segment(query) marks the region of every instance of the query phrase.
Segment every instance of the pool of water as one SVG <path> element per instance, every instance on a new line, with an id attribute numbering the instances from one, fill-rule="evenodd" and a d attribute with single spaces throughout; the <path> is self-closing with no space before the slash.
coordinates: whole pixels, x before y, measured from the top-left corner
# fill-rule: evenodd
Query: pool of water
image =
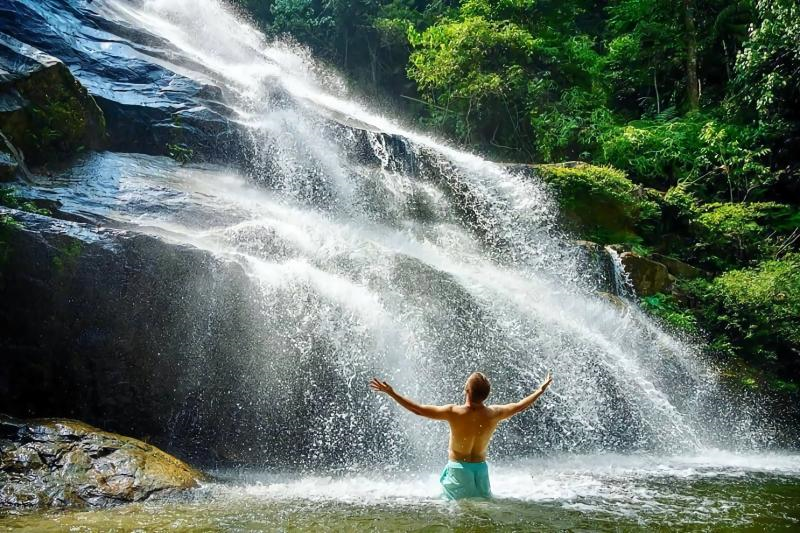
<path id="1" fill-rule="evenodd" d="M 391 472 L 354 472 L 294 473 L 237 471 L 215 472 L 217 480 L 183 497 L 97 510 L 36 511 L 6 510 L 0 517 L 0 529 L 48 531 L 250 531 L 273 530 L 298 531 L 438 531 L 442 530 L 473 531 L 503 530 L 526 531 L 563 529 L 612 531 L 627 530 L 719 530 L 788 531 L 800 529 L 800 454 L 735 454 L 712 450 L 703 454 L 680 457 L 619 456 L 613 455 L 549 458 L 494 465 L 492 475 L 495 499 L 449 502 L 440 500 L 435 473 Z"/>

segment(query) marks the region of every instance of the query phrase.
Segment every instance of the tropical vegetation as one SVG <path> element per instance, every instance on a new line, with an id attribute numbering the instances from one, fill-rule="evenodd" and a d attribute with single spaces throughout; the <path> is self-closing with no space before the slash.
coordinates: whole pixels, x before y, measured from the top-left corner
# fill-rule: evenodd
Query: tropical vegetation
<path id="1" fill-rule="evenodd" d="M 593 211 L 581 237 L 607 244 L 621 243 L 641 252 L 667 255 L 701 269 L 703 277 L 677 280 L 671 293 L 644 297 L 641 305 L 672 326 L 707 337 L 709 350 L 721 357 L 747 363 L 761 382 L 792 390 L 800 380 L 800 91 L 800 4 L 795 0 L 399 0 L 237 0 L 264 31 L 298 41 L 341 69 L 359 90 L 377 96 L 429 129 L 499 160 L 530 163 L 583 162 L 569 167 L 541 166 L 540 175 L 556 189 L 565 213 Z"/>

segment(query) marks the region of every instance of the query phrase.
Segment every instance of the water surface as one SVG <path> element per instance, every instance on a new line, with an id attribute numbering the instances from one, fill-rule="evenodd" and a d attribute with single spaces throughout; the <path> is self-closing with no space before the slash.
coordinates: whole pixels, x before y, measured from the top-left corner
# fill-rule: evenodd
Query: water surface
<path id="1" fill-rule="evenodd" d="M 797 530 L 800 526 L 800 455 L 780 454 L 738 455 L 712 450 L 703 455 L 672 457 L 624 456 L 618 455 L 572 456 L 510 462 L 492 466 L 495 499 L 446 502 L 439 498 L 437 479 L 434 473 L 333 471 L 313 474 L 262 471 L 216 472 L 218 481 L 205 485 L 190 496 L 102 510 L 92 510 L 6 513 L 0 520 L 3 530 L 26 529 L 41 531 L 159 531 L 253 531 L 270 530 L 295 531 L 530 531 L 563 529 L 602 531 L 669 530 Z"/>

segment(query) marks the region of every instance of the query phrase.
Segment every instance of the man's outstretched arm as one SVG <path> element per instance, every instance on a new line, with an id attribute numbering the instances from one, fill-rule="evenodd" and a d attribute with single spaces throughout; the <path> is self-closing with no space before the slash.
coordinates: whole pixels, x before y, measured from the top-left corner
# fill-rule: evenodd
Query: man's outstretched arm
<path id="1" fill-rule="evenodd" d="M 538 389 L 528 396 L 517 402 L 503 405 L 493 406 L 497 411 L 500 418 L 505 419 L 509 418 L 523 411 L 532 405 L 544 392 L 548 388 L 552 382 L 552 377 L 549 372 L 548 372 L 543 382 Z"/>
<path id="2" fill-rule="evenodd" d="M 447 420 L 452 411 L 452 405 L 439 406 L 429 405 L 421 405 L 395 392 L 391 386 L 385 381 L 381 381 L 374 377 L 369 384 L 370 388 L 377 392 L 384 392 L 406 409 L 417 415 L 438 420 Z"/>

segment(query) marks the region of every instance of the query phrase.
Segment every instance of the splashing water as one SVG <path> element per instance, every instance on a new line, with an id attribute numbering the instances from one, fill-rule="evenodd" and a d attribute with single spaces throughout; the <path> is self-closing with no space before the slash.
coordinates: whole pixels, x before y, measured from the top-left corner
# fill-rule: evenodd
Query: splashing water
<path id="1" fill-rule="evenodd" d="M 216 472 L 218 480 L 185 497 L 112 510 L 0 515 L 5 525 L 39 530 L 184 529 L 414 530 L 419 529 L 628 529 L 662 527 L 796 527 L 798 455 L 766 451 L 775 429 L 757 406 L 725 391 L 714 368 L 690 341 L 665 331 L 628 301 L 627 282 L 613 251 L 610 282 L 559 227 L 557 209 L 546 187 L 537 180 L 398 125 L 348 96 L 345 82 L 297 46 L 268 40 L 223 3 L 215 0 L 95 0 L 104 17 L 126 21 L 170 44 L 170 51 L 152 60 L 181 75 L 218 86 L 248 138 L 243 171 L 212 165 L 180 165 L 168 159 L 130 154 L 91 154 L 60 177 L 37 177 L 32 193 L 59 200 L 65 211 L 202 250 L 246 274 L 232 279 L 244 287 L 211 286 L 175 304 L 193 323 L 164 325 L 163 335 L 185 340 L 185 353 L 165 353 L 199 393 L 171 415 L 174 448 L 184 451 L 199 433 L 219 457 L 249 469 Z M 532 391 L 549 368 L 557 381 L 535 407 L 501 426 L 490 448 L 494 501 L 448 504 L 439 500 L 435 471 L 445 457 L 446 427 L 416 418 L 366 390 L 367 379 L 383 375 L 402 392 L 428 403 L 459 402 L 464 378 L 475 369 L 487 372 L 494 382 L 492 401 L 512 401 Z M 610 285 L 623 299 L 615 304 L 601 295 Z"/>
<path id="2" fill-rule="evenodd" d="M 517 494 L 530 477 L 514 478 L 514 457 L 560 454 L 700 454 L 714 446 L 747 451 L 770 443 L 769 425 L 722 389 L 715 370 L 690 342 L 669 334 L 630 304 L 620 309 L 595 293 L 602 283 L 575 245 L 558 227 L 556 207 L 545 186 L 534 179 L 404 128 L 346 96 L 346 84 L 296 46 L 270 41 L 216 0 L 146 0 L 132 3 L 110 0 L 103 6 L 108 16 L 124 19 L 172 44 L 170 60 L 158 60 L 177 73 L 220 86 L 249 138 L 246 175 L 215 166 L 180 166 L 162 158 L 108 154 L 91 156 L 68 174 L 41 186 L 42 194 L 55 194 L 67 207 L 170 240 L 200 248 L 245 269 L 250 299 L 236 303 L 246 325 L 225 341 L 235 345 L 238 361 L 236 401 L 227 427 L 240 426 L 228 445 L 249 449 L 266 464 L 311 469 L 317 477 L 334 467 L 381 467 L 391 472 L 428 468 L 443 458 L 447 428 L 400 413 L 366 388 L 368 377 L 384 376 L 402 392 L 429 403 L 457 403 L 464 378 L 475 369 L 487 372 L 493 380 L 495 402 L 511 401 L 531 392 L 548 369 L 554 370 L 557 381 L 537 407 L 500 427 L 490 452 L 507 466 L 500 470 Z M 250 491 L 313 493 L 314 477 Z M 424 476 L 409 494 L 427 498 L 435 481 Z M 356 483 L 324 486 L 326 491 L 351 494 Z M 227 413 L 200 422 L 224 427 Z M 182 413 L 174 414 L 176 439 L 181 430 Z"/>
<path id="3" fill-rule="evenodd" d="M 223 169 L 193 167 L 176 169 L 155 159 L 145 172 L 136 173 L 122 156 L 104 164 L 125 166 L 124 179 L 138 197 L 146 190 L 172 188 L 168 199 L 155 195 L 145 210 L 115 208 L 104 215 L 206 250 L 244 266 L 256 293 L 247 311 L 258 329 L 237 340 L 251 373 L 240 384 L 254 412 L 271 410 L 255 444 L 283 462 L 315 465 L 397 463 L 412 457 L 420 464 L 434 463 L 442 454 L 446 428 L 407 418 L 367 391 L 364 383 L 373 374 L 385 376 L 400 390 L 427 402 L 458 402 L 463 378 L 476 368 L 489 372 L 495 384 L 494 400 L 507 402 L 531 391 L 549 368 L 556 372 L 556 384 L 539 407 L 501 428 L 492 447 L 495 456 L 552 452 L 642 451 L 677 452 L 717 445 L 746 449 L 769 440 L 769 432 L 752 431 L 754 416 L 722 391 L 713 369 L 690 343 L 670 335 L 632 306 L 620 309 L 594 294 L 600 283 L 582 260 L 576 246 L 557 228 L 557 212 L 546 188 L 536 180 L 401 127 L 347 97 L 344 83 L 297 47 L 270 41 L 235 15 L 226 4 L 211 0 L 146 0 L 140 3 L 108 1 L 109 12 L 157 35 L 174 46 L 170 69 L 221 86 L 250 138 L 249 179 Z"/>

